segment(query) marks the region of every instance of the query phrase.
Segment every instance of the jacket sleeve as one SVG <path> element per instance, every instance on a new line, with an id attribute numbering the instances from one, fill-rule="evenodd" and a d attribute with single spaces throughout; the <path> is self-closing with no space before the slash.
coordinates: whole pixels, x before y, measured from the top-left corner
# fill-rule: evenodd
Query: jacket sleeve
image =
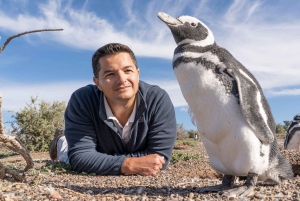
<path id="1" fill-rule="evenodd" d="M 173 148 L 177 135 L 176 124 L 175 111 L 169 95 L 162 89 L 149 94 L 147 96 L 155 97 L 148 106 L 149 111 L 151 111 L 149 114 L 149 120 L 147 138 L 147 147 L 146 154 L 150 154 L 155 153 L 165 157 L 165 163 L 162 169 L 166 168 L 171 158 Z"/>
<path id="2" fill-rule="evenodd" d="M 91 104 L 88 102 L 84 102 L 75 91 L 71 97 L 65 112 L 65 135 L 68 142 L 68 151 L 69 161 L 71 166 L 74 171 L 80 172 L 95 173 L 101 175 L 116 175 L 121 174 L 121 167 L 126 157 L 127 156 L 121 155 L 117 156 L 104 154 L 96 151 L 96 133 L 95 128 L 93 124 L 91 112 L 87 109 L 86 105 Z"/>

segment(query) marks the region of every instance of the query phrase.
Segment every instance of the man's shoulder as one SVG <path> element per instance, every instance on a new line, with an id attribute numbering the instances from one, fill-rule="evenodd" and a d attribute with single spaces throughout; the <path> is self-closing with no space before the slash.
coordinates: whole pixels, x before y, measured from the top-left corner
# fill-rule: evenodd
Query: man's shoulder
<path id="1" fill-rule="evenodd" d="M 146 94 L 145 95 L 149 93 L 158 93 L 158 94 L 162 93 L 166 93 L 165 90 L 156 85 L 149 84 L 145 82 L 140 80 L 139 84 L 139 88 L 142 94 Z"/>
<path id="2" fill-rule="evenodd" d="M 93 93 L 98 90 L 97 86 L 92 84 L 88 84 L 88 85 L 82 87 L 74 91 L 74 93 L 81 93 L 79 94 L 84 93 Z"/>
<path id="3" fill-rule="evenodd" d="M 143 97 L 146 101 L 146 102 L 150 101 L 159 100 L 169 100 L 170 98 L 168 94 L 165 90 L 160 87 L 156 85 L 149 84 L 143 81 L 140 81 L 140 83 L 139 87 L 141 93 Z"/>
<path id="4" fill-rule="evenodd" d="M 99 90 L 96 85 L 89 84 L 74 91 L 71 97 L 71 99 L 75 99 L 73 98 L 80 99 L 84 99 L 89 98 L 87 99 L 92 99 L 92 97 L 98 97 L 99 93 Z"/>

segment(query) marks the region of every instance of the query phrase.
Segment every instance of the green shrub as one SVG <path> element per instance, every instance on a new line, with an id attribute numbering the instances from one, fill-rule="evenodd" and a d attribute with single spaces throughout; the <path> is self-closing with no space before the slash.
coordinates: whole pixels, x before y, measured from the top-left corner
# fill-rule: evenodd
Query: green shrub
<path id="1" fill-rule="evenodd" d="M 176 137 L 177 141 L 179 139 L 187 138 L 188 137 L 187 132 L 188 131 L 184 128 L 183 124 L 177 124 L 177 139 Z"/>
<path id="2" fill-rule="evenodd" d="M 69 173 L 73 173 L 73 172 L 70 165 L 67 164 L 63 162 L 58 162 L 48 161 L 50 162 L 46 162 L 45 166 L 42 166 L 42 170 L 48 172 L 55 172 L 56 174 Z"/>
<path id="3" fill-rule="evenodd" d="M 276 127 L 276 136 L 279 140 L 279 138 L 284 138 L 286 134 L 286 130 L 285 129 L 281 124 L 277 124 Z"/>
<path id="4" fill-rule="evenodd" d="M 197 145 L 197 141 L 196 141 L 192 138 L 181 138 L 183 139 L 179 139 L 175 141 L 175 145 L 187 145 L 192 147 L 196 147 Z"/>
<path id="5" fill-rule="evenodd" d="M 174 163 L 176 163 L 180 161 L 185 161 L 193 159 L 198 159 L 203 157 L 199 154 L 184 153 L 177 151 L 174 150 L 172 153 L 172 156 L 170 161 Z"/>
<path id="6" fill-rule="evenodd" d="M 13 112 L 12 118 L 16 119 L 11 123 L 12 129 L 13 127 L 12 133 L 17 135 L 19 139 L 26 147 L 29 151 L 40 152 L 48 151 L 50 142 L 53 138 L 55 129 L 64 127 L 64 112 L 66 107 L 66 103 L 57 101 L 52 102 L 48 102 L 41 100 L 38 104 L 38 99 L 36 96 L 35 98 L 31 97 L 31 102 L 26 104 L 24 108 L 17 112 Z"/>

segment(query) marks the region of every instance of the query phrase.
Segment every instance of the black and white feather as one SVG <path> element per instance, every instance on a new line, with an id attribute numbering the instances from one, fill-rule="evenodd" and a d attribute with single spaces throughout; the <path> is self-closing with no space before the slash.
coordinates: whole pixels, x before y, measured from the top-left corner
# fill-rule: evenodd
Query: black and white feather
<path id="1" fill-rule="evenodd" d="M 291 124 L 288 128 L 287 133 L 284 140 L 284 148 L 287 149 L 300 149 L 300 114 L 296 114 L 298 115 L 295 115 Z"/>
<path id="2" fill-rule="evenodd" d="M 203 141 L 210 159 L 211 166 L 217 171 L 227 175 L 242 176 L 246 176 L 250 173 L 254 173 L 258 175 L 260 180 L 271 180 L 279 184 L 284 179 L 293 177 L 293 174 L 290 165 L 285 158 L 280 155 L 275 133 L 275 129 L 276 125 L 268 103 L 258 82 L 250 72 L 224 48 L 218 46 L 215 41 L 212 31 L 202 22 L 196 18 L 188 16 L 182 16 L 174 18 L 161 11 L 158 16 L 170 29 L 177 44 L 173 58 L 173 69 L 181 89 L 183 95 L 189 106 L 197 128 L 202 135 Z"/>

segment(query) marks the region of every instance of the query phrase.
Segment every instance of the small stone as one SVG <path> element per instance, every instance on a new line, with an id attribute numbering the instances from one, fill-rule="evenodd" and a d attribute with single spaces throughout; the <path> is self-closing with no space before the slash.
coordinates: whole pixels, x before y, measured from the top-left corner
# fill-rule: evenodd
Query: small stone
<path id="1" fill-rule="evenodd" d="M 147 196 L 143 196 L 141 199 L 141 201 L 146 201 L 148 199 Z"/>
<path id="2" fill-rule="evenodd" d="M 145 188 L 141 186 L 137 188 L 136 192 L 139 196 L 140 195 L 143 193 L 144 189 Z"/>
<path id="3" fill-rule="evenodd" d="M 110 190 L 106 189 L 102 191 L 102 194 L 105 194 L 109 192 L 109 191 Z"/>
<path id="4" fill-rule="evenodd" d="M 136 201 L 138 197 L 137 196 L 133 196 L 132 199 L 134 201 Z"/>
<path id="5" fill-rule="evenodd" d="M 69 181 L 67 181 L 66 186 L 66 188 L 71 189 L 71 185 L 70 185 Z"/>
<path id="6" fill-rule="evenodd" d="M 189 195 L 189 198 L 193 198 L 194 197 L 194 193 L 191 192 Z"/>
<path id="7" fill-rule="evenodd" d="M 264 199 L 266 196 L 267 195 L 259 194 L 258 193 L 254 195 L 255 198 L 260 199 Z"/>
<path id="8" fill-rule="evenodd" d="M 49 197 L 52 199 L 62 200 L 61 199 L 63 198 L 58 194 L 53 194 Z"/>
<path id="9" fill-rule="evenodd" d="M 279 198 L 286 197 L 281 193 L 279 193 L 274 196 L 274 197 Z"/>
<path id="10" fill-rule="evenodd" d="M 166 194 L 167 192 L 167 190 L 165 189 L 161 189 L 161 193 Z"/>
<path id="11" fill-rule="evenodd" d="M 93 194 L 95 193 L 91 190 L 87 190 L 89 191 L 87 191 L 85 192 L 89 194 Z"/>

